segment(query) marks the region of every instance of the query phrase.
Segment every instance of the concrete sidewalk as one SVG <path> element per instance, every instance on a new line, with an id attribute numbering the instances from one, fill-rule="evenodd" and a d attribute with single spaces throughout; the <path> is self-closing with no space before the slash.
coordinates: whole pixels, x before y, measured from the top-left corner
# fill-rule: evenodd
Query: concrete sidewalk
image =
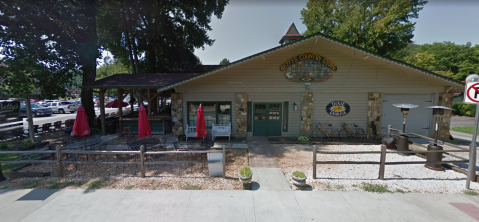
<path id="1" fill-rule="evenodd" d="M 269 191 L 262 190 L 254 191 L 211 191 L 123 190 L 7 190 L 0 190 L 0 218 L 1 222 L 20 221 L 173 221 L 282 221 L 436 221 L 477 221 L 479 217 L 479 198 L 458 194 L 402 194 L 398 193 L 390 194 L 382 194 L 362 192 L 312 191 L 285 191 L 281 190 Z"/>

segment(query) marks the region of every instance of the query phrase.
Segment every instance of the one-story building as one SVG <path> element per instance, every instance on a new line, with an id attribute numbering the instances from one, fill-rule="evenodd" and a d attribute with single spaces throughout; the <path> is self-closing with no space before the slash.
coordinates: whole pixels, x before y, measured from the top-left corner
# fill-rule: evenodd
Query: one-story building
<path id="1" fill-rule="evenodd" d="M 377 134 L 386 134 L 388 124 L 397 129 L 401 129 L 403 116 L 399 109 L 391 104 L 404 103 L 412 103 L 420 106 L 408 112 L 406 131 L 432 136 L 434 132 L 432 111 L 423 107 L 434 105 L 452 106 L 453 93 L 464 91 L 464 84 L 454 80 L 400 61 L 388 58 L 319 33 L 306 37 L 302 36 L 292 24 L 280 41 L 279 46 L 250 56 L 227 65 L 214 67 L 208 71 L 190 74 L 180 74 L 185 78 L 175 78 L 171 81 L 163 81 L 161 85 L 157 85 L 158 91 L 173 89 L 171 111 L 174 135 L 182 135 L 186 125 L 196 125 L 196 114 L 199 104 L 203 105 L 207 129 L 213 124 L 232 123 L 232 136 L 239 137 L 264 136 L 280 136 L 297 137 L 303 135 L 309 135 L 319 122 L 332 124 L 333 129 L 340 129 L 343 123 L 353 123 L 366 130 L 368 138 L 373 136 L 375 127 Z M 439 139 L 448 140 L 451 111 L 446 111 L 439 124 Z"/>

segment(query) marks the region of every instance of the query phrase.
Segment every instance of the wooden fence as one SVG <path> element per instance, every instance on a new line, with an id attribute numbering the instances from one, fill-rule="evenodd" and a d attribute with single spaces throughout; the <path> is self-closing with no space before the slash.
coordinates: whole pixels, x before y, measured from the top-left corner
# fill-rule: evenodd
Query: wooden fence
<path id="1" fill-rule="evenodd" d="M 188 151 L 145 151 L 143 144 L 140 148 L 140 151 L 112 151 L 90 150 L 81 151 L 71 150 L 61 150 L 61 145 L 56 145 L 56 150 L 47 150 L 17 151 L 0 151 L 0 155 L 3 154 L 47 154 L 56 155 L 56 160 L 22 160 L 0 161 L 0 163 L 15 164 L 29 164 L 42 163 L 57 164 L 59 177 L 64 175 L 64 169 L 63 164 L 130 164 L 132 165 L 139 164 L 141 172 L 141 177 L 145 178 L 145 165 L 166 164 L 172 164 L 176 165 L 181 164 L 200 164 L 221 163 L 223 166 L 223 178 L 225 178 L 226 172 L 226 148 L 224 144 L 221 150 Z M 223 153 L 223 161 L 150 161 L 146 161 L 146 156 L 151 155 L 181 154 L 201 154 L 204 153 Z M 139 161 L 87 161 L 63 160 L 63 154 L 90 155 L 94 154 L 99 155 L 112 155 L 133 154 L 139 156 Z"/>
<path id="2" fill-rule="evenodd" d="M 313 147 L 313 179 L 316 179 L 316 169 L 318 164 L 376 164 L 380 165 L 378 179 L 384 180 L 385 165 L 390 165 L 413 164 L 433 164 L 456 163 L 468 163 L 468 160 L 462 160 L 440 161 L 413 161 L 391 162 L 386 162 L 386 153 L 401 154 L 405 154 L 428 153 L 435 153 L 442 152 L 440 153 L 453 152 L 470 152 L 467 150 L 442 150 L 420 151 L 387 151 L 385 145 L 381 145 L 381 151 L 342 151 L 338 152 L 332 151 L 318 151 L 315 144 Z M 322 154 L 333 154 L 337 155 L 346 154 L 380 154 L 379 161 L 317 161 L 317 153 Z"/>

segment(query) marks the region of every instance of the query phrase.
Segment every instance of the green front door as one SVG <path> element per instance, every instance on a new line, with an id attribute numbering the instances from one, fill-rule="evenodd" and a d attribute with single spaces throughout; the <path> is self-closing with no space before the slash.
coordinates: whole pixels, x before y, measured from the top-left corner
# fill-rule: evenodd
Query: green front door
<path id="1" fill-rule="evenodd" d="M 281 103 L 255 103 L 254 106 L 253 132 L 253 136 L 281 136 Z"/>

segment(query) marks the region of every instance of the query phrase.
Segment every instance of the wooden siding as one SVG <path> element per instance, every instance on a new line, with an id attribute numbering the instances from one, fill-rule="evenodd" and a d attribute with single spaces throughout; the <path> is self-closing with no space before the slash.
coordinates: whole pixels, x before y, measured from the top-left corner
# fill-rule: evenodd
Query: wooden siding
<path id="1" fill-rule="evenodd" d="M 348 94 L 323 94 L 318 92 L 313 94 L 314 102 L 314 107 L 313 126 L 314 129 L 319 122 L 332 124 L 332 129 L 341 129 L 342 124 L 346 123 L 350 124 L 353 123 L 358 125 L 366 131 L 367 127 L 368 103 L 368 93 Z M 347 103 L 350 107 L 350 113 L 344 116 L 337 117 L 329 115 L 326 110 L 326 105 L 333 101 L 342 101 Z M 381 127 L 377 125 L 378 129 Z"/>
<path id="2" fill-rule="evenodd" d="M 248 101 L 259 102 L 278 102 L 289 101 L 289 132 L 282 132 L 282 136 L 299 136 L 300 122 L 301 95 L 306 89 L 303 84 L 292 83 L 286 80 L 283 73 L 279 71 L 279 66 L 288 59 L 296 55 L 306 52 L 319 53 L 338 65 L 338 70 L 329 81 L 319 84 L 312 85 L 308 88 L 314 93 L 314 125 L 319 121 L 333 123 L 334 128 L 340 128 L 339 124 L 345 122 L 358 124 L 366 130 L 367 118 L 367 96 L 369 92 L 376 92 L 388 94 L 436 94 L 445 91 L 445 86 L 452 86 L 454 91 L 464 91 L 458 85 L 431 76 L 418 71 L 358 52 L 318 38 L 317 43 L 313 40 L 274 52 L 264 56 L 253 59 L 183 84 L 175 87 L 176 92 L 183 93 L 184 98 L 185 118 L 186 122 L 186 101 L 232 101 L 233 132 L 235 129 L 235 117 L 236 113 L 234 101 L 236 92 L 248 92 Z M 325 110 L 326 104 L 335 100 L 341 100 L 347 102 L 351 107 L 351 113 L 343 117 L 334 117 L 327 114 Z M 293 103 L 298 104 L 298 111 L 293 111 Z M 247 136 L 252 136 L 251 131 Z M 437 100 L 433 103 L 437 105 Z"/>

